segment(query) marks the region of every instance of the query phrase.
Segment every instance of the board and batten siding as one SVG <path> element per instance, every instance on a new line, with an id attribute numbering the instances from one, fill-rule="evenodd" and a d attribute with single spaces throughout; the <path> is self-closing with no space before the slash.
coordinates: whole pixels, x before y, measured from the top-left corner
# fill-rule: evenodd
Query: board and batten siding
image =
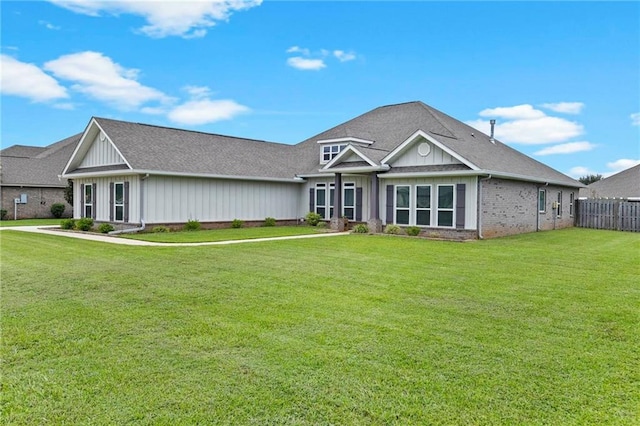
<path id="1" fill-rule="evenodd" d="M 81 218 L 83 214 L 84 198 L 82 191 L 82 186 L 96 183 L 95 206 L 95 222 L 109 222 L 111 214 L 110 197 L 110 183 L 129 182 L 128 219 L 128 223 L 140 223 L 140 179 L 139 175 L 122 175 L 120 176 L 99 177 L 86 179 L 74 179 L 74 218 Z"/>
<path id="2" fill-rule="evenodd" d="M 477 230 L 477 176 L 465 176 L 463 177 L 421 178 L 380 178 L 380 215 L 383 223 L 387 224 L 386 219 L 387 192 L 386 189 L 387 185 L 409 185 L 412 189 L 411 209 L 415 209 L 415 189 L 416 185 L 432 185 L 432 198 L 436 196 L 436 191 L 437 185 L 450 185 L 465 184 L 465 212 L 464 230 Z"/>
<path id="3" fill-rule="evenodd" d="M 94 139 L 88 151 L 79 167 L 83 168 L 110 165 L 126 164 L 124 160 L 109 141 L 106 137 L 101 137 L 99 133 Z"/>
<path id="4" fill-rule="evenodd" d="M 209 179 L 165 176 L 151 176 L 145 180 L 144 187 L 145 198 L 144 213 L 146 223 L 182 223 L 192 219 L 204 222 L 230 221 L 235 219 L 246 220 L 264 220 L 266 216 L 281 220 L 298 218 L 299 197 L 301 184 L 223 179 Z"/>
<path id="5" fill-rule="evenodd" d="M 452 164 L 462 164 L 461 162 L 438 147 L 422 138 L 414 143 L 413 143 L 399 156 L 393 161 L 392 165 L 393 167 L 414 166 L 435 165 Z M 425 156 L 420 154 L 419 149 L 420 145 L 424 143 L 429 145 L 429 154 Z"/>

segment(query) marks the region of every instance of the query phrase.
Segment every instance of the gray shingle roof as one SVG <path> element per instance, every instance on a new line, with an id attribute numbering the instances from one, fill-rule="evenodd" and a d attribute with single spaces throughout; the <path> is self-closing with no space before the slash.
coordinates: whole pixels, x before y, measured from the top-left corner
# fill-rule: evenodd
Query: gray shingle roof
<path id="1" fill-rule="evenodd" d="M 35 147 L 13 146 L 0 151 L 0 169 L 2 186 L 24 186 L 47 187 L 65 187 L 67 183 L 66 179 L 58 179 L 82 135 L 78 134 L 45 147 Z"/>
<path id="2" fill-rule="evenodd" d="M 456 119 L 421 102 L 411 102 L 380 107 L 303 141 L 297 147 L 301 168 L 300 174 L 315 174 L 319 168 L 317 140 L 352 137 L 375 141 L 367 148 L 391 152 L 419 129 L 423 131 L 482 170 L 508 175 L 519 176 L 525 179 L 554 182 L 576 187 L 582 186 L 579 182 L 553 169 L 498 141 L 492 142 L 488 136 Z"/>
<path id="3" fill-rule="evenodd" d="M 640 197 L 640 164 L 613 175 L 595 182 L 580 190 L 580 196 L 591 198 L 619 198 Z"/>
<path id="4" fill-rule="evenodd" d="M 137 170 L 206 175 L 237 176 L 292 179 L 295 175 L 295 161 L 293 146 L 289 145 L 164 127 L 99 118 L 94 118 L 133 168 Z"/>

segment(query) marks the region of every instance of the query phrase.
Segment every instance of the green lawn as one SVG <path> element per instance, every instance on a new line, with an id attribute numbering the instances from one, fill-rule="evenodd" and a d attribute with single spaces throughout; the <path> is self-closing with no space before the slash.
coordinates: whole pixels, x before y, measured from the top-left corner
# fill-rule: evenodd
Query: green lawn
<path id="1" fill-rule="evenodd" d="M 228 228 L 208 230 L 190 231 L 183 231 L 164 233 L 153 233 L 149 232 L 133 234 L 122 234 L 120 237 L 154 242 L 173 243 L 187 243 L 208 242 L 264 238 L 314 234 L 326 232 L 328 230 L 309 226 L 275 226 L 273 227 Z"/>
<path id="2" fill-rule="evenodd" d="M 6 220 L 0 221 L 0 227 L 5 227 L 28 226 L 39 226 L 60 225 L 62 219 L 57 219 L 32 219 L 10 220 Z"/>
<path id="3" fill-rule="evenodd" d="M 3 424 L 96 424 L 363 425 L 452 424 L 637 425 L 640 418 L 640 234 L 571 229 L 476 242 L 458 243 L 399 237 L 357 235 L 224 246 L 188 247 L 127 247 L 5 230 L 0 234 L 2 270 L 2 375 L 1 410 Z"/>

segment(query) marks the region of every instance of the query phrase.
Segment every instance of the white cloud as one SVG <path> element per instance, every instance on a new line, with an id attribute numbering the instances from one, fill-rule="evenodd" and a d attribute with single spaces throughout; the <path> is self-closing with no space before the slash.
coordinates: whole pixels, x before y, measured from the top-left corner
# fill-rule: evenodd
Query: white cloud
<path id="1" fill-rule="evenodd" d="M 139 71 L 135 69 L 125 69 L 110 58 L 98 52 L 86 51 L 80 53 L 65 55 L 55 60 L 50 61 L 45 64 L 45 69 L 51 72 L 58 78 L 73 81 L 72 89 L 99 100 L 107 102 L 120 109 L 134 109 L 145 103 L 153 101 L 170 102 L 170 98 L 160 91 L 140 84 L 137 80 Z"/>
<path id="2" fill-rule="evenodd" d="M 532 105 L 526 104 L 509 107 L 500 107 L 482 110 L 479 114 L 482 117 L 498 117 L 511 120 L 524 119 L 532 119 L 545 117 L 545 113 L 532 107 Z"/>
<path id="3" fill-rule="evenodd" d="M 3 94 L 24 97 L 30 99 L 35 102 L 42 102 L 65 98 L 69 97 L 66 89 L 62 86 L 52 77 L 47 74 L 37 66 L 32 64 L 22 62 L 8 55 L 0 54 L 0 68 L 3 70 L 0 74 L 0 90 Z"/>
<path id="4" fill-rule="evenodd" d="M 569 176 L 575 179 L 577 179 L 580 177 L 590 175 L 597 175 L 598 173 L 586 167 L 581 166 L 578 166 L 571 168 L 568 173 Z"/>
<path id="5" fill-rule="evenodd" d="M 326 65 L 322 59 L 313 59 L 296 56 L 297 57 L 292 57 L 287 59 L 287 64 L 292 67 L 301 70 L 319 70 L 326 67 Z"/>
<path id="6" fill-rule="evenodd" d="M 306 48 L 301 48 L 298 46 L 293 46 L 286 50 L 287 53 L 299 53 L 303 55 L 308 56 L 310 55 L 310 50 Z"/>
<path id="7" fill-rule="evenodd" d="M 180 36 L 186 38 L 203 37 L 206 33 L 208 28 L 215 26 L 217 22 L 228 20 L 232 13 L 252 8 L 261 4 L 262 0 L 203 0 L 175 1 L 139 0 L 48 0 L 51 2 L 74 12 L 96 17 L 105 14 L 115 15 L 128 14 L 142 16 L 148 24 L 138 30 L 148 36 L 158 38 L 170 36 Z"/>
<path id="8" fill-rule="evenodd" d="M 54 108 L 62 110 L 73 110 L 75 109 L 75 105 L 72 103 L 68 102 L 65 102 L 61 103 L 57 103 L 53 105 Z"/>
<path id="9" fill-rule="evenodd" d="M 595 148 L 596 144 L 584 141 L 577 142 L 571 142 L 563 144 L 551 146 L 543 149 L 534 153 L 534 155 L 545 156 L 543 155 L 562 154 L 570 154 L 578 152 L 589 151 Z"/>
<path id="10" fill-rule="evenodd" d="M 560 102 L 558 103 L 545 103 L 541 105 L 543 107 L 555 112 L 561 113 L 572 114 L 580 114 L 585 105 L 584 103 L 578 102 Z"/>
<path id="11" fill-rule="evenodd" d="M 613 171 L 610 174 L 619 172 L 625 170 L 634 166 L 640 163 L 640 159 L 620 159 L 613 162 L 610 162 L 605 165 Z"/>
<path id="12" fill-rule="evenodd" d="M 497 122 L 495 128 L 495 137 L 499 140 L 506 143 L 515 143 L 531 145 L 563 142 L 569 139 L 583 134 L 584 130 L 581 124 L 569 121 L 558 117 L 542 116 L 542 117 L 531 119 L 521 119 L 503 122 Z M 473 120 L 465 123 L 486 134 L 490 133 L 490 125 L 488 120 Z"/>
<path id="13" fill-rule="evenodd" d="M 344 62 L 354 60 L 357 56 L 353 53 L 348 53 L 341 50 L 335 50 L 334 49 L 333 54 L 340 62 Z"/>
<path id="14" fill-rule="evenodd" d="M 211 94 L 211 90 L 206 86 L 186 86 L 182 89 L 185 91 L 194 99 L 200 99 L 209 97 Z"/>
<path id="15" fill-rule="evenodd" d="M 640 112 L 638 113 L 634 113 L 630 115 L 630 116 L 632 123 L 633 126 L 640 126 Z"/>
<path id="16" fill-rule="evenodd" d="M 217 100 L 203 99 L 201 100 L 191 100 L 175 108 L 169 112 L 168 118 L 174 122 L 184 125 L 199 125 L 218 121 L 231 119 L 237 115 L 243 113 L 248 112 L 249 108 L 238 103 L 232 100 Z"/>
<path id="17" fill-rule="evenodd" d="M 37 22 L 40 23 L 38 24 L 45 26 L 45 28 L 52 30 L 59 30 L 62 28 L 58 26 L 56 26 L 46 21 L 42 20 L 41 20 Z"/>

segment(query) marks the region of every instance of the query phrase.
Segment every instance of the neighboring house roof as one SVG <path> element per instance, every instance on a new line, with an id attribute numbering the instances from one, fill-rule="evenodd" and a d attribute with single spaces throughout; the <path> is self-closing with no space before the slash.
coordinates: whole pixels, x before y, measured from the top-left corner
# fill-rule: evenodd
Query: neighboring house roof
<path id="1" fill-rule="evenodd" d="M 400 173 L 450 174 L 458 170 L 467 174 L 485 175 L 577 187 L 582 184 L 457 120 L 421 102 L 410 102 L 377 108 L 295 145 L 290 145 L 100 118 L 93 118 L 63 172 L 69 177 L 91 172 L 114 173 L 124 168 L 134 172 L 200 176 L 218 176 L 255 179 L 283 179 L 287 180 L 337 171 L 342 172 L 386 171 Z M 393 165 L 394 156 L 423 136 L 464 164 L 454 166 L 413 169 L 402 168 L 395 171 Z M 101 134 L 107 137 L 126 165 L 113 165 L 99 169 L 91 168 L 89 163 L 82 166 L 82 161 L 96 137 Z M 320 164 L 320 146 L 324 143 L 335 143 L 350 145 L 349 151 L 359 157 L 354 159 L 350 153 L 350 161 Z"/>
<path id="2" fill-rule="evenodd" d="M 367 157 L 378 162 L 418 131 L 424 132 L 449 150 L 454 152 L 477 167 L 478 171 L 528 180 L 558 183 L 579 188 L 582 184 L 542 163 L 496 140 L 492 142 L 490 137 L 456 119 L 421 102 L 409 102 L 405 103 L 380 107 L 308 139 L 298 145 L 299 158 L 303 158 L 301 175 L 312 175 L 318 172 L 318 153 L 317 140 L 323 140 L 352 137 L 375 141 L 367 147 L 367 153 L 375 149 L 377 153 Z"/>
<path id="3" fill-rule="evenodd" d="M 258 178 L 293 179 L 296 172 L 293 146 L 269 142 L 143 124 L 126 122 L 94 117 L 92 121 L 98 125 L 117 149 L 132 170 L 140 172 L 151 172 L 190 175 L 207 175 Z M 88 170 L 78 168 L 81 158 L 75 158 L 67 167 L 67 174 L 82 173 Z M 91 135 L 86 133 L 84 142 L 91 143 Z"/>
<path id="4" fill-rule="evenodd" d="M 640 164 L 608 177 L 595 182 L 580 190 L 579 196 L 590 198 L 640 198 Z"/>
<path id="5" fill-rule="evenodd" d="M 0 150 L 0 179 L 2 186 L 63 187 L 67 185 L 67 180 L 59 178 L 67 161 L 70 157 L 82 134 L 78 134 L 45 147 L 30 147 L 17 145 Z"/>

